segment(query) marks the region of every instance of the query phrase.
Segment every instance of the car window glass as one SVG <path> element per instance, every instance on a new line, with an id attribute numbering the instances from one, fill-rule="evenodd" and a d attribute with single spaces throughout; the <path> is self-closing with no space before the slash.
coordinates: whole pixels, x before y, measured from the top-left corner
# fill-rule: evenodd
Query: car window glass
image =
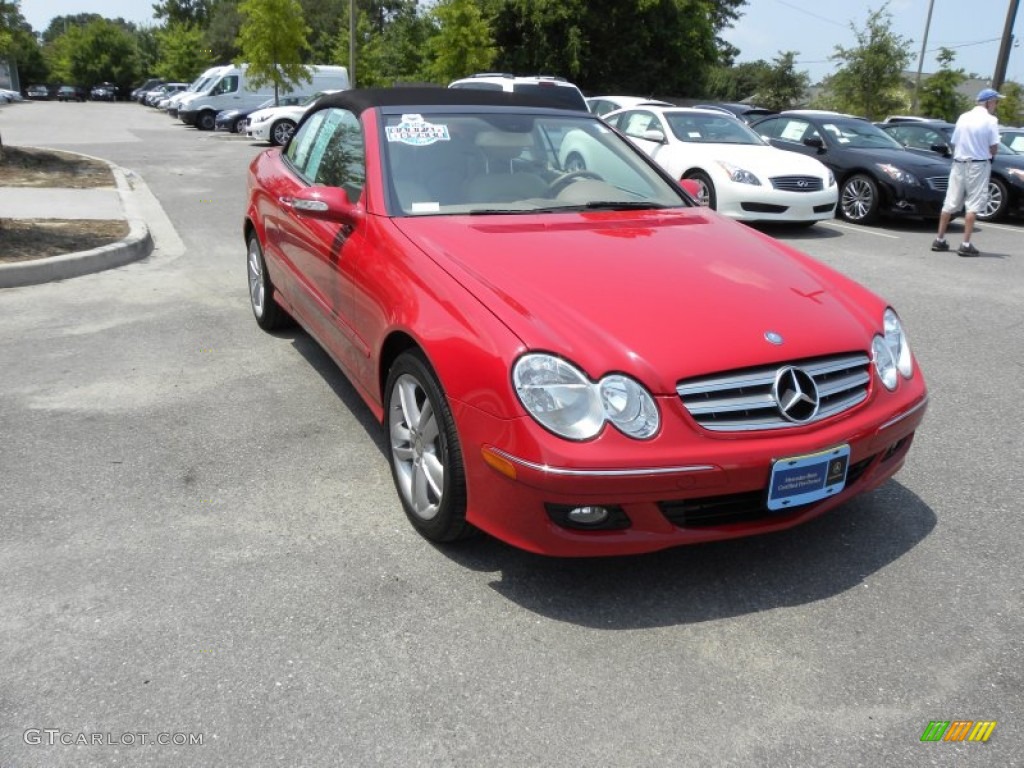
<path id="1" fill-rule="evenodd" d="M 343 188 L 353 203 L 359 202 L 365 182 L 364 142 L 361 127 L 355 115 L 347 110 L 329 109 L 323 123 L 311 147 L 306 167 L 306 174 L 315 184 Z"/>
<path id="2" fill-rule="evenodd" d="M 308 180 L 309 176 L 306 172 L 306 166 L 310 151 L 326 116 L 326 111 L 320 111 L 311 116 L 299 129 L 287 147 L 285 154 L 291 164 L 297 172 Z"/>
<path id="3" fill-rule="evenodd" d="M 681 141 L 703 143 L 750 144 L 762 144 L 762 140 L 744 124 L 733 117 L 690 113 L 668 112 L 666 118 L 672 133 Z"/>
<path id="4" fill-rule="evenodd" d="M 642 137 L 645 131 L 649 130 L 660 129 L 660 126 L 652 113 L 643 111 L 634 111 L 625 116 L 620 122 L 623 132 L 630 136 L 638 137 Z"/>
<path id="5" fill-rule="evenodd" d="M 793 142 L 801 142 L 806 138 L 820 138 L 818 132 L 804 120 L 794 119 L 789 119 L 784 121 L 779 121 L 781 124 L 780 129 L 777 135 L 780 139 Z"/>
<path id="6" fill-rule="evenodd" d="M 212 91 L 212 95 L 217 95 L 236 92 L 238 86 L 239 79 L 237 75 L 224 76 Z"/>

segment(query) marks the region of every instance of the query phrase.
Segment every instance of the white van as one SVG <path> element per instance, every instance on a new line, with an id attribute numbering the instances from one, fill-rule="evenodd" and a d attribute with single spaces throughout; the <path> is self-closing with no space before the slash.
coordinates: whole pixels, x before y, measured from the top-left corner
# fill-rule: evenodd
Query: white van
<path id="1" fill-rule="evenodd" d="M 231 67 L 210 84 L 205 93 L 191 99 L 187 104 L 179 105 L 178 116 L 186 124 L 193 124 L 201 130 L 212 130 L 215 126 L 217 112 L 227 109 L 239 109 L 258 106 L 268 98 L 274 96 L 273 84 L 266 84 L 257 88 L 252 87 L 246 73 L 247 65 L 243 64 L 238 67 Z M 348 89 L 350 85 L 346 66 L 309 65 L 307 70 L 311 77 L 311 81 L 298 83 L 291 91 L 278 95 L 307 96 L 319 91 Z"/>
<path id="2" fill-rule="evenodd" d="M 180 105 L 207 89 L 214 80 L 223 72 L 231 67 L 221 65 L 207 69 L 189 85 L 187 89 L 171 96 L 166 109 L 171 118 L 177 118 Z"/>

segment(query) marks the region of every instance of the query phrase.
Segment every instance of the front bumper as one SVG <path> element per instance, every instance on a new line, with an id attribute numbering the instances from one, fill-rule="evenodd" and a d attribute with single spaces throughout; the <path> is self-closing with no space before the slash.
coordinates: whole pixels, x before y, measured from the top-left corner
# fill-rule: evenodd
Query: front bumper
<path id="1" fill-rule="evenodd" d="M 681 545 L 728 539 L 787 529 L 810 520 L 883 483 L 901 468 L 927 406 L 927 392 L 919 373 L 895 392 L 870 397 L 866 403 L 814 426 L 786 430 L 786 434 L 748 433 L 748 437 L 714 435 L 692 424 L 677 397 L 658 398 L 663 417 L 662 433 L 648 442 L 631 441 L 610 429 L 590 443 L 565 442 L 539 429 L 530 419 L 499 420 L 463 404 L 452 403 L 461 439 L 467 480 L 467 520 L 477 527 L 517 547 L 549 556 L 605 556 L 643 553 Z M 835 496 L 784 512 L 768 512 L 764 505 L 773 461 L 808 454 L 841 445 L 851 447 L 846 487 Z M 613 507 L 628 518 L 627 527 L 613 530 L 582 530 L 558 524 L 549 510 L 589 505 Z"/>
<path id="2" fill-rule="evenodd" d="M 731 218 L 744 221 L 801 222 L 834 219 L 838 195 L 836 186 L 813 192 L 783 192 L 767 187 L 732 183 L 727 189 L 720 189 L 717 204 L 718 212 Z"/>
<path id="3" fill-rule="evenodd" d="M 246 126 L 245 133 L 249 136 L 255 139 L 265 141 L 270 141 L 270 133 L 274 120 L 267 120 L 253 125 L 250 121 Z"/>
<path id="4" fill-rule="evenodd" d="M 882 210 L 891 215 L 927 218 L 939 218 L 945 198 L 945 186 L 936 186 L 948 181 L 947 179 L 924 180 L 921 185 L 910 185 L 882 180 L 883 191 Z"/>
<path id="5" fill-rule="evenodd" d="M 194 125 L 198 114 L 198 110 L 178 109 L 177 116 L 185 125 Z"/>

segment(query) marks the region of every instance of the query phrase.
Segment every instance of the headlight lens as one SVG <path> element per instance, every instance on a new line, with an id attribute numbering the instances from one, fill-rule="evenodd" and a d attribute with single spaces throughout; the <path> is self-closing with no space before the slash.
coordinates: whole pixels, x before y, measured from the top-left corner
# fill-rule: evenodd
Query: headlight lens
<path id="1" fill-rule="evenodd" d="M 622 375 L 610 375 L 602 379 L 598 386 L 601 400 L 605 415 L 620 431 L 629 436 L 640 439 L 649 437 L 657 431 L 659 423 L 659 414 L 653 399 L 644 387 L 634 380 Z"/>
<path id="2" fill-rule="evenodd" d="M 726 172 L 731 180 L 734 182 L 760 186 L 760 182 L 754 174 L 740 167 L 734 165 L 728 162 L 719 160 L 718 163 Z"/>
<path id="3" fill-rule="evenodd" d="M 575 440 L 584 440 L 596 437 L 607 420 L 628 436 L 638 439 L 652 437 L 660 426 L 660 416 L 653 398 L 643 386 L 629 377 L 617 374 L 606 376 L 596 384 L 590 381 L 582 371 L 570 363 L 552 355 L 539 353 L 526 355 L 519 359 L 513 367 L 513 381 L 518 398 L 529 414 L 543 426 L 559 436 Z"/>
<path id="4" fill-rule="evenodd" d="M 878 163 L 877 166 L 880 170 L 894 180 L 908 185 L 915 186 L 920 185 L 917 177 L 897 166 L 890 164 Z"/>
<path id="5" fill-rule="evenodd" d="M 886 308 L 883 318 L 884 337 L 900 374 L 905 378 L 910 378 L 913 373 L 913 365 L 912 358 L 907 340 L 898 316 L 892 308 Z"/>
<path id="6" fill-rule="evenodd" d="M 877 373 L 884 386 L 891 391 L 896 388 L 899 377 L 894 357 L 890 348 L 884 337 L 877 335 L 873 338 L 872 347 L 873 362 Z"/>

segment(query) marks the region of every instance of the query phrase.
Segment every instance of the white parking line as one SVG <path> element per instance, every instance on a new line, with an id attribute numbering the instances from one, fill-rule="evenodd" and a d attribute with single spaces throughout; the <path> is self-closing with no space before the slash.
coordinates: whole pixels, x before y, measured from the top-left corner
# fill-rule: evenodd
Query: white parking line
<path id="1" fill-rule="evenodd" d="M 900 239 L 899 236 L 881 232 L 866 228 L 862 226 L 853 226 L 840 224 L 833 222 L 820 222 L 834 227 L 848 231 L 874 235 L 877 236 L 890 239 Z"/>
<path id="2" fill-rule="evenodd" d="M 980 231 L 984 228 L 991 228 L 1009 232 L 1018 233 L 1022 230 L 1020 228 L 1006 225 L 1002 225 L 994 223 L 989 223 L 978 221 L 975 226 L 975 229 Z"/>

